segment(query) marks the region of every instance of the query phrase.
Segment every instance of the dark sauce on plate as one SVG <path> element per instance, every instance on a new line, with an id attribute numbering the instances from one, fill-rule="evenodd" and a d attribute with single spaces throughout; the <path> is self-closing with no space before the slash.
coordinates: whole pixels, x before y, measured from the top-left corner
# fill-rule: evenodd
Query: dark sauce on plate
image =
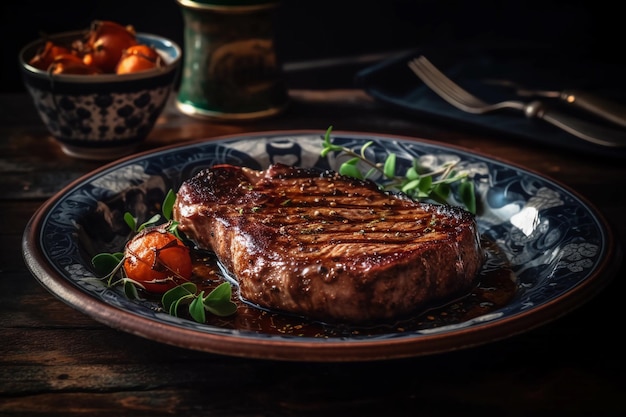
<path id="1" fill-rule="evenodd" d="M 233 288 L 233 300 L 238 304 L 238 311 L 233 315 L 226 318 L 208 314 L 206 324 L 223 328 L 255 332 L 272 335 L 282 335 L 327 338 L 370 336 L 394 333 L 412 332 L 461 323 L 476 317 L 490 313 L 507 305 L 514 296 L 517 288 L 514 275 L 508 265 L 508 261 L 493 242 L 483 240 L 482 244 L 486 254 L 486 261 L 476 279 L 476 284 L 471 291 L 441 305 L 421 309 L 407 316 L 393 320 L 360 324 L 326 323 L 311 320 L 292 314 L 264 309 L 250 304 L 238 296 L 236 284 Z M 198 286 L 198 290 L 207 293 L 225 280 L 234 281 L 225 277 L 214 255 L 200 252 L 194 252 L 194 281 Z M 181 308 L 180 315 L 185 318 L 183 308 Z"/>

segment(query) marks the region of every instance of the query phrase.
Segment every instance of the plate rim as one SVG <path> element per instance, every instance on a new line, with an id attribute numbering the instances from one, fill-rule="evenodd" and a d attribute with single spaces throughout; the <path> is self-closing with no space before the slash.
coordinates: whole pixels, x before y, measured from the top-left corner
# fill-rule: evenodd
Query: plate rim
<path id="1" fill-rule="evenodd" d="M 214 142 L 226 141 L 238 138 L 245 139 L 261 136 L 325 134 L 323 130 L 300 129 L 246 132 L 192 140 L 138 153 L 110 162 L 87 173 L 72 181 L 44 202 L 31 217 L 24 230 L 22 240 L 22 253 L 27 267 L 35 279 L 59 300 L 106 326 L 161 343 L 188 349 L 230 356 L 273 360 L 323 362 L 342 362 L 396 359 L 429 355 L 459 350 L 494 342 L 523 333 L 552 322 L 578 308 L 601 292 L 612 280 L 622 259 L 621 249 L 617 243 L 612 229 L 601 211 L 583 196 L 568 186 L 548 176 L 504 159 L 455 145 L 407 135 L 341 130 L 333 131 L 333 135 L 356 137 L 375 137 L 390 140 L 406 140 L 465 153 L 504 165 L 537 176 L 562 188 L 580 201 L 594 216 L 603 232 L 606 246 L 606 255 L 586 279 L 575 287 L 551 300 L 529 310 L 469 327 L 408 338 L 388 339 L 351 339 L 347 345 L 345 339 L 283 338 L 278 339 L 228 334 L 205 333 L 152 320 L 106 303 L 83 291 L 57 272 L 53 266 L 41 261 L 46 255 L 41 247 L 39 238 L 45 217 L 58 201 L 81 184 L 98 175 L 130 161 Z"/>

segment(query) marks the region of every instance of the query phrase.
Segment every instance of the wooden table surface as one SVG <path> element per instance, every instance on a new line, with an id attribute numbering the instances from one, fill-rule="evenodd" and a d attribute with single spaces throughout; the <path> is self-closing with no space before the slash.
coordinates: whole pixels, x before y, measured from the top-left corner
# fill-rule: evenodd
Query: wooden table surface
<path id="1" fill-rule="evenodd" d="M 543 326 L 508 339 L 438 355 L 385 361 L 338 363 L 309 363 L 239 358 L 181 349 L 112 329 L 89 318 L 54 297 L 33 278 L 22 260 L 21 243 L 25 224 L 41 204 L 70 181 L 101 166 L 102 162 L 82 161 L 64 155 L 40 122 L 26 93 L 0 95 L 0 229 L 2 245 L 0 259 L 0 416 L 102 416 L 119 415 L 160 416 L 173 415 L 214 416 L 477 415 L 519 416 L 536 415 L 614 416 L 626 414 L 626 376 L 624 331 L 624 265 L 604 291 L 569 314 Z M 555 149 L 487 133 L 472 133 L 433 121 L 408 117 L 388 108 L 356 89 L 294 89 L 289 90 L 293 102 L 287 112 L 276 118 L 237 124 L 194 119 L 181 114 L 170 104 L 140 151 L 190 140 L 243 132 L 291 129 L 325 129 L 331 124 L 338 130 L 399 134 L 457 145 L 527 167 L 571 187 L 595 205 L 612 226 L 617 240 L 626 240 L 626 202 L 622 188 L 626 175 L 626 162 Z"/>

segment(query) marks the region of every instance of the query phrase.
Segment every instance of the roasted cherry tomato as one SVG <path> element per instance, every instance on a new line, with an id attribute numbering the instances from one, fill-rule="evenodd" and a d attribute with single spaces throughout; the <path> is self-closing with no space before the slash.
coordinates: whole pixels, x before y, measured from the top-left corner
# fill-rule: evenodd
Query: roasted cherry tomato
<path id="1" fill-rule="evenodd" d="M 62 55 L 69 54 L 71 53 L 69 49 L 65 47 L 57 45 L 50 41 L 47 41 L 44 46 L 44 48 L 40 51 L 29 61 L 29 65 L 41 70 L 47 70 L 53 62 L 56 57 Z"/>
<path id="2" fill-rule="evenodd" d="M 161 228 L 146 228 L 130 240 L 125 247 L 125 255 L 123 267 L 126 274 L 129 278 L 139 283 L 146 291 L 160 294 L 189 280 L 192 274 L 192 262 L 189 248 L 173 234 Z"/>
<path id="3" fill-rule="evenodd" d="M 137 44 L 125 49 L 119 62 L 116 69 L 116 74 L 126 74 L 156 68 L 162 66 L 162 59 L 158 52 L 153 47 L 143 44 Z"/>
<path id="4" fill-rule="evenodd" d="M 138 43 L 135 36 L 135 32 L 132 26 L 123 26 L 117 23 L 110 21 L 95 21 L 92 26 L 87 36 L 85 44 L 85 53 L 83 59 L 84 63 L 90 66 L 99 68 L 102 72 L 109 73 L 114 73 L 117 65 L 121 57 L 124 50 Z"/>

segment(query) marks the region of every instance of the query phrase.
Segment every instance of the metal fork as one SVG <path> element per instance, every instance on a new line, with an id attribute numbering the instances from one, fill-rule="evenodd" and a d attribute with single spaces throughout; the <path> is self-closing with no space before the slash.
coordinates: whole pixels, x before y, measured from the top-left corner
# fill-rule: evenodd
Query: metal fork
<path id="1" fill-rule="evenodd" d="M 529 118 L 536 118 L 541 119 L 579 138 L 595 144 L 611 147 L 626 147 L 626 131 L 613 129 L 581 120 L 547 107 L 541 102 L 536 100 L 528 103 L 508 100 L 496 103 L 487 103 L 466 91 L 436 68 L 427 58 L 421 56 L 410 61 L 407 66 L 431 89 L 443 99 L 460 110 L 475 114 L 482 114 L 506 108 L 522 111 Z"/>

